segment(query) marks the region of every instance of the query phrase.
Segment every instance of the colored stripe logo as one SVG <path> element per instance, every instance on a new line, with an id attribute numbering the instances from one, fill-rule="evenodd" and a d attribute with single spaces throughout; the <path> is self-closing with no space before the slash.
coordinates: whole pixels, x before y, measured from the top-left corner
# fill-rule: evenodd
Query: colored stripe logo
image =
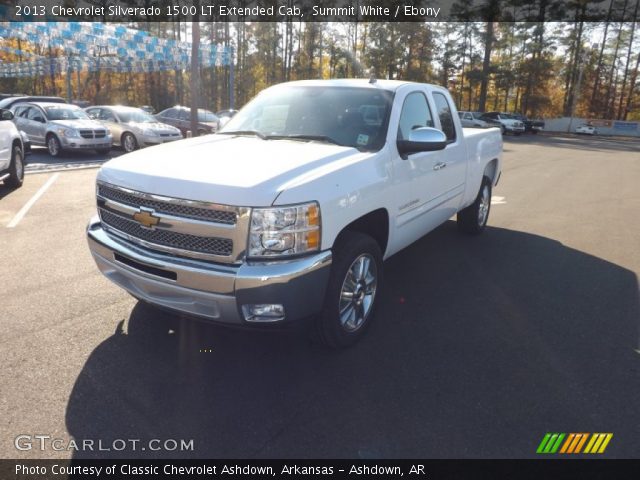
<path id="1" fill-rule="evenodd" d="M 535 453 L 542 454 L 581 454 L 602 454 L 606 449 L 613 436 L 613 433 L 571 433 L 567 434 L 563 433 L 546 433 L 538 447 Z"/>

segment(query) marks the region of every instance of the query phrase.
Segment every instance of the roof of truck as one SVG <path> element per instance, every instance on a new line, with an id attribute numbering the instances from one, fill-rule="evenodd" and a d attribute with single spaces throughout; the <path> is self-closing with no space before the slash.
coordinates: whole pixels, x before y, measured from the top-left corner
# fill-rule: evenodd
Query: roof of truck
<path id="1" fill-rule="evenodd" d="M 415 82 L 395 80 L 390 80 L 376 79 L 373 84 L 369 79 L 332 79 L 330 80 L 304 80 L 288 82 L 277 85 L 275 86 L 327 86 L 350 87 L 367 87 L 376 88 L 391 91 L 397 90 L 400 86 L 410 84 Z"/>

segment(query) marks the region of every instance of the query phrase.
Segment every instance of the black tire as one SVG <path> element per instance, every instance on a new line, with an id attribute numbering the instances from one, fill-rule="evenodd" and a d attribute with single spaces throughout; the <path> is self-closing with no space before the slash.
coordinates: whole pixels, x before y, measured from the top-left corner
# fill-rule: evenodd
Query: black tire
<path id="1" fill-rule="evenodd" d="M 53 134 L 49 134 L 46 139 L 46 143 L 48 151 L 51 156 L 56 158 L 62 156 L 63 150 L 60 142 L 58 138 Z"/>
<path id="2" fill-rule="evenodd" d="M 315 320 L 315 340 L 330 348 L 344 348 L 354 344 L 362 338 L 372 321 L 380 294 L 383 276 L 382 254 L 378 243 L 371 237 L 363 233 L 347 231 L 340 235 L 333 249 L 333 260 L 322 313 Z M 361 266 L 364 273 L 353 272 Z M 349 293 L 351 300 L 344 298 Z M 341 307 L 343 314 L 341 320 Z"/>
<path id="3" fill-rule="evenodd" d="M 501 132 L 503 136 L 506 135 L 506 129 L 504 125 L 501 125 Z"/>
<path id="4" fill-rule="evenodd" d="M 130 132 L 126 132 L 122 134 L 120 143 L 125 153 L 129 153 L 138 149 L 139 147 L 136 139 L 134 135 Z"/>
<path id="5" fill-rule="evenodd" d="M 479 234 L 483 232 L 486 226 L 490 211 L 491 201 L 491 194 L 492 184 L 490 179 L 484 176 L 480 188 L 474 203 L 457 213 L 457 226 L 463 232 L 470 234 Z"/>
<path id="6" fill-rule="evenodd" d="M 207 134 L 207 131 L 206 131 L 202 129 L 198 129 L 197 132 L 197 136 L 202 136 Z"/>
<path id="7" fill-rule="evenodd" d="M 24 156 L 21 147 L 18 145 L 14 145 L 12 151 L 11 163 L 8 172 L 10 175 L 5 181 L 6 186 L 13 189 L 21 187 L 24 179 Z"/>

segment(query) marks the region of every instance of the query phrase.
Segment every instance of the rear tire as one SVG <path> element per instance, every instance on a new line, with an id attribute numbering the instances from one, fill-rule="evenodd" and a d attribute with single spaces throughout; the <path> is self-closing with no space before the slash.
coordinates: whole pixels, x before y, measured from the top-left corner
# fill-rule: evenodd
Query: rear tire
<path id="1" fill-rule="evenodd" d="M 5 180 L 5 184 L 10 188 L 14 189 L 22 186 L 24 177 L 24 156 L 21 148 L 17 145 L 14 145 L 12 151 L 12 156 L 11 163 L 9 168 L 9 172 L 10 176 Z"/>
<path id="2" fill-rule="evenodd" d="M 457 226 L 462 232 L 470 234 L 479 234 L 483 232 L 486 226 L 490 210 L 491 202 L 491 193 L 492 183 L 490 179 L 485 176 L 482 181 L 480 189 L 474 203 L 457 213 Z"/>
<path id="3" fill-rule="evenodd" d="M 322 312 L 315 320 L 315 336 L 317 341 L 330 348 L 344 348 L 354 344 L 363 337 L 373 318 L 382 283 L 383 273 L 382 255 L 378 243 L 371 237 L 362 233 L 348 231 L 341 234 L 335 245 L 330 277 Z"/>

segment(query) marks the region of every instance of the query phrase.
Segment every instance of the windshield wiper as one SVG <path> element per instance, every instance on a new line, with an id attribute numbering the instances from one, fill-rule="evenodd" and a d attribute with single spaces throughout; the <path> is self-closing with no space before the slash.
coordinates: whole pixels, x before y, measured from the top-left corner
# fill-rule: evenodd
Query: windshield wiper
<path id="1" fill-rule="evenodd" d="M 253 135 L 265 140 L 269 138 L 260 132 L 252 130 L 240 130 L 236 131 L 230 131 L 218 132 L 218 134 L 235 135 Z"/>
<path id="2" fill-rule="evenodd" d="M 345 146 L 334 139 L 328 136 L 322 135 L 300 134 L 292 134 L 290 135 L 271 135 L 264 137 L 267 139 L 285 139 L 302 140 L 317 141 L 334 144 L 341 146 Z"/>

